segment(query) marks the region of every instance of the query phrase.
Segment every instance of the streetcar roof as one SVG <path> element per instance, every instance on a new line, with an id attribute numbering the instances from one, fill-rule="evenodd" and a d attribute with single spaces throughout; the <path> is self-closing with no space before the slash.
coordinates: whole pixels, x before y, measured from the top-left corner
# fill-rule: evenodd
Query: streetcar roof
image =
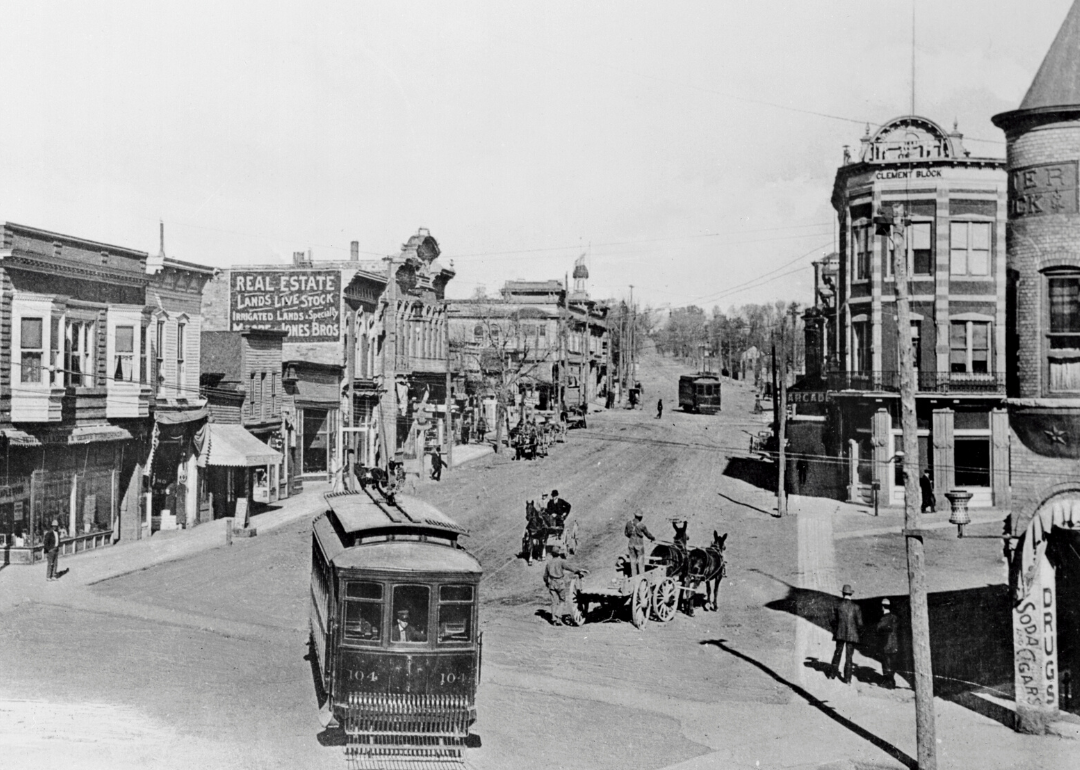
<path id="1" fill-rule="evenodd" d="M 353 534 L 376 529 L 396 529 L 413 530 L 418 529 L 437 530 L 455 535 L 468 534 L 468 531 L 430 504 L 415 497 L 399 494 L 395 496 L 396 504 L 392 505 L 363 491 L 355 493 L 328 493 L 323 497 L 334 514 L 344 532 Z"/>
<path id="2" fill-rule="evenodd" d="M 480 563 L 468 552 L 453 545 L 419 541 L 374 541 L 343 550 L 332 559 L 337 568 L 408 572 L 446 572 L 479 574 L 483 571 Z"/>

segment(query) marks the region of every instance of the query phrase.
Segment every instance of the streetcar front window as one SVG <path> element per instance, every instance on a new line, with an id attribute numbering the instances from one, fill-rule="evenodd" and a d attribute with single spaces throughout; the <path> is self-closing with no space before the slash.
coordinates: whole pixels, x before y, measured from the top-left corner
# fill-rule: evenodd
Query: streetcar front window
<path id="1" fill-rule="evenodd" d="M 348 581 L 346 585 L 344 615 L 344 634 L 346 642 L 357 642 L 367 644 L 380 644 L 381 634 L 383 603 L 383 586 L 379 583 L 355 581 Z"/>
<path id="2" fill-rule="evenodd" d="M 428 586 L 408 585 L 398 585 L 393 588 L 393 614 L 391 622 L 391 643 L 418 643 L 427 641 L 427 627 L 430 592 Z"/>
<path id="3" fill-rule="evenodd" d="M 472 585 L 444 585 L 439 588 L 438 637 L 439 645 L 467 643 L 472 640 L 473 590 Z"/>

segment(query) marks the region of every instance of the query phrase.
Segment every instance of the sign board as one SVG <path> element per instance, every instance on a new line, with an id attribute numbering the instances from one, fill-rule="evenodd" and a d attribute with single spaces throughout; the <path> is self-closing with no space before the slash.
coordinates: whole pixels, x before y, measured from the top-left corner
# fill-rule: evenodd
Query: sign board
<path id="1" fill-rule="evenodd" d="M 828 395 L 827 391 L 789 391 L 787 394 L 788 403 L 795 404 L 824 403 L 828 401 Z"/>
<path id="2" fill-rule="evenodd" d="M 1076 214 L 1078 210 L 1078 179 L 1077 160 L 1024 167 L 1010 171 L 1008 181 L 1009 218 L 1015 219 L 1052 214 Z"/>
<path id="3" fill-rule="evenodd" d="M 310 270 L 246 271 L 238 270 L 232 272 L 230 279 L 230 308 L 231 330 L 264 329 L 282 330 L 288 333 L 287 342 L 337 342 L 341 336 L 341 273 L 336 270 Z"/>

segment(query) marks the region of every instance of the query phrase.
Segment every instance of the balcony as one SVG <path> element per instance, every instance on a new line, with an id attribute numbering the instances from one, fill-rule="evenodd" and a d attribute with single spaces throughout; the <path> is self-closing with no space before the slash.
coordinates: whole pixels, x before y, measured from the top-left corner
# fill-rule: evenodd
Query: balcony
<path id="1" fill-rule="evenodd" d="M 15 383 L 11 390 L 11 421 L 15 423 L 37 423 L 60 422 L 62 418 L 63 397 L 65 393 L 65 388 L 37 383 Z"/>
<path id="2" fill-rule="evenodd" d="M 957 373 L 917 370 L 917 394 L 1005 395 L 1005 377 L 989 373 Z M 827 373 L 828 389 L 832 391 L 850 390 L 854 391 L 900 393 L 900 371 L 853 372 L 831 371 Z"/>

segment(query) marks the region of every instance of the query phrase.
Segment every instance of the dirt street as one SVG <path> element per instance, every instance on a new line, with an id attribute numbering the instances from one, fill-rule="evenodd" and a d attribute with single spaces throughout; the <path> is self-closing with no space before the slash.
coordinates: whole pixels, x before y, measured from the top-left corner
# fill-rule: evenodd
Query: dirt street
<path id="1" fill-rule="evenodd" d="M 796 585 L 830 594 L 837 579 L 830 514 L 839 504 L 826 501 L 821 515 L 775 519 L 775 498 L 745 478 L 756 466 L 744 459 L 750 435 L 763 424 L 752 412 L 752 393 L 740 383 L 725 386 L 723 414 L 710 417 L 677 412 L 677 376 L 686 369 L 653 356 L 642 369 L 645 408 L 590 415 L 588 430 L 574 431 L 544 459 L 516 462 L 507 454 L 490 456 L 445 473 L 441 483 L 423 482 L 417 491 L 470 529 L 467 546 L 484 564 L 481 619 L 485 648 L 476 732 L 482 745 L 467 754 L 471 767 L 540 769 L 810 767 L 841 761 L 863 767 L 900 767 L 914 752 L 913 719 L 892 717 L 911 692 L 882 696 L 866 688 L 838 690 L 804 662 L 828 654 L 829 637 L 788 607 Z M 23 767 L 341 767 L 341 750 L 320 736 L 306 644 L 310 526 L 305 520 L 271 533 L 80 589 L 53 583 L 47 602 L 23 603 L 4 615 L 0 632 L 0 748 Z M 705 545 L 715 531 L 728 534 L 728 576 L 721 586 L 719 610 L 636 629 L 622 615 L 576 628 L 552 627 L 538 612 L 547 606 L 540 565 L 527 566 L 517 555 L 524 526 L 524 502 L 555 488 L 572 504 L 581 539 L 574 561 L 602 577 L 625 549 L 624 522 L 638 509 L 657 538 L 670 539 L 674 515 L 688 518 L 691 543 Z M 945 731 L 955 761 L 968 749 L 967 738 Z M 978 729 L 1000 737 L 1002 726 L 984 719 Z M 654 417 L 657 396 L 665 401 L 664 419 Z M 1042 766 L 1066 766 L 1051 752 Z"/>

